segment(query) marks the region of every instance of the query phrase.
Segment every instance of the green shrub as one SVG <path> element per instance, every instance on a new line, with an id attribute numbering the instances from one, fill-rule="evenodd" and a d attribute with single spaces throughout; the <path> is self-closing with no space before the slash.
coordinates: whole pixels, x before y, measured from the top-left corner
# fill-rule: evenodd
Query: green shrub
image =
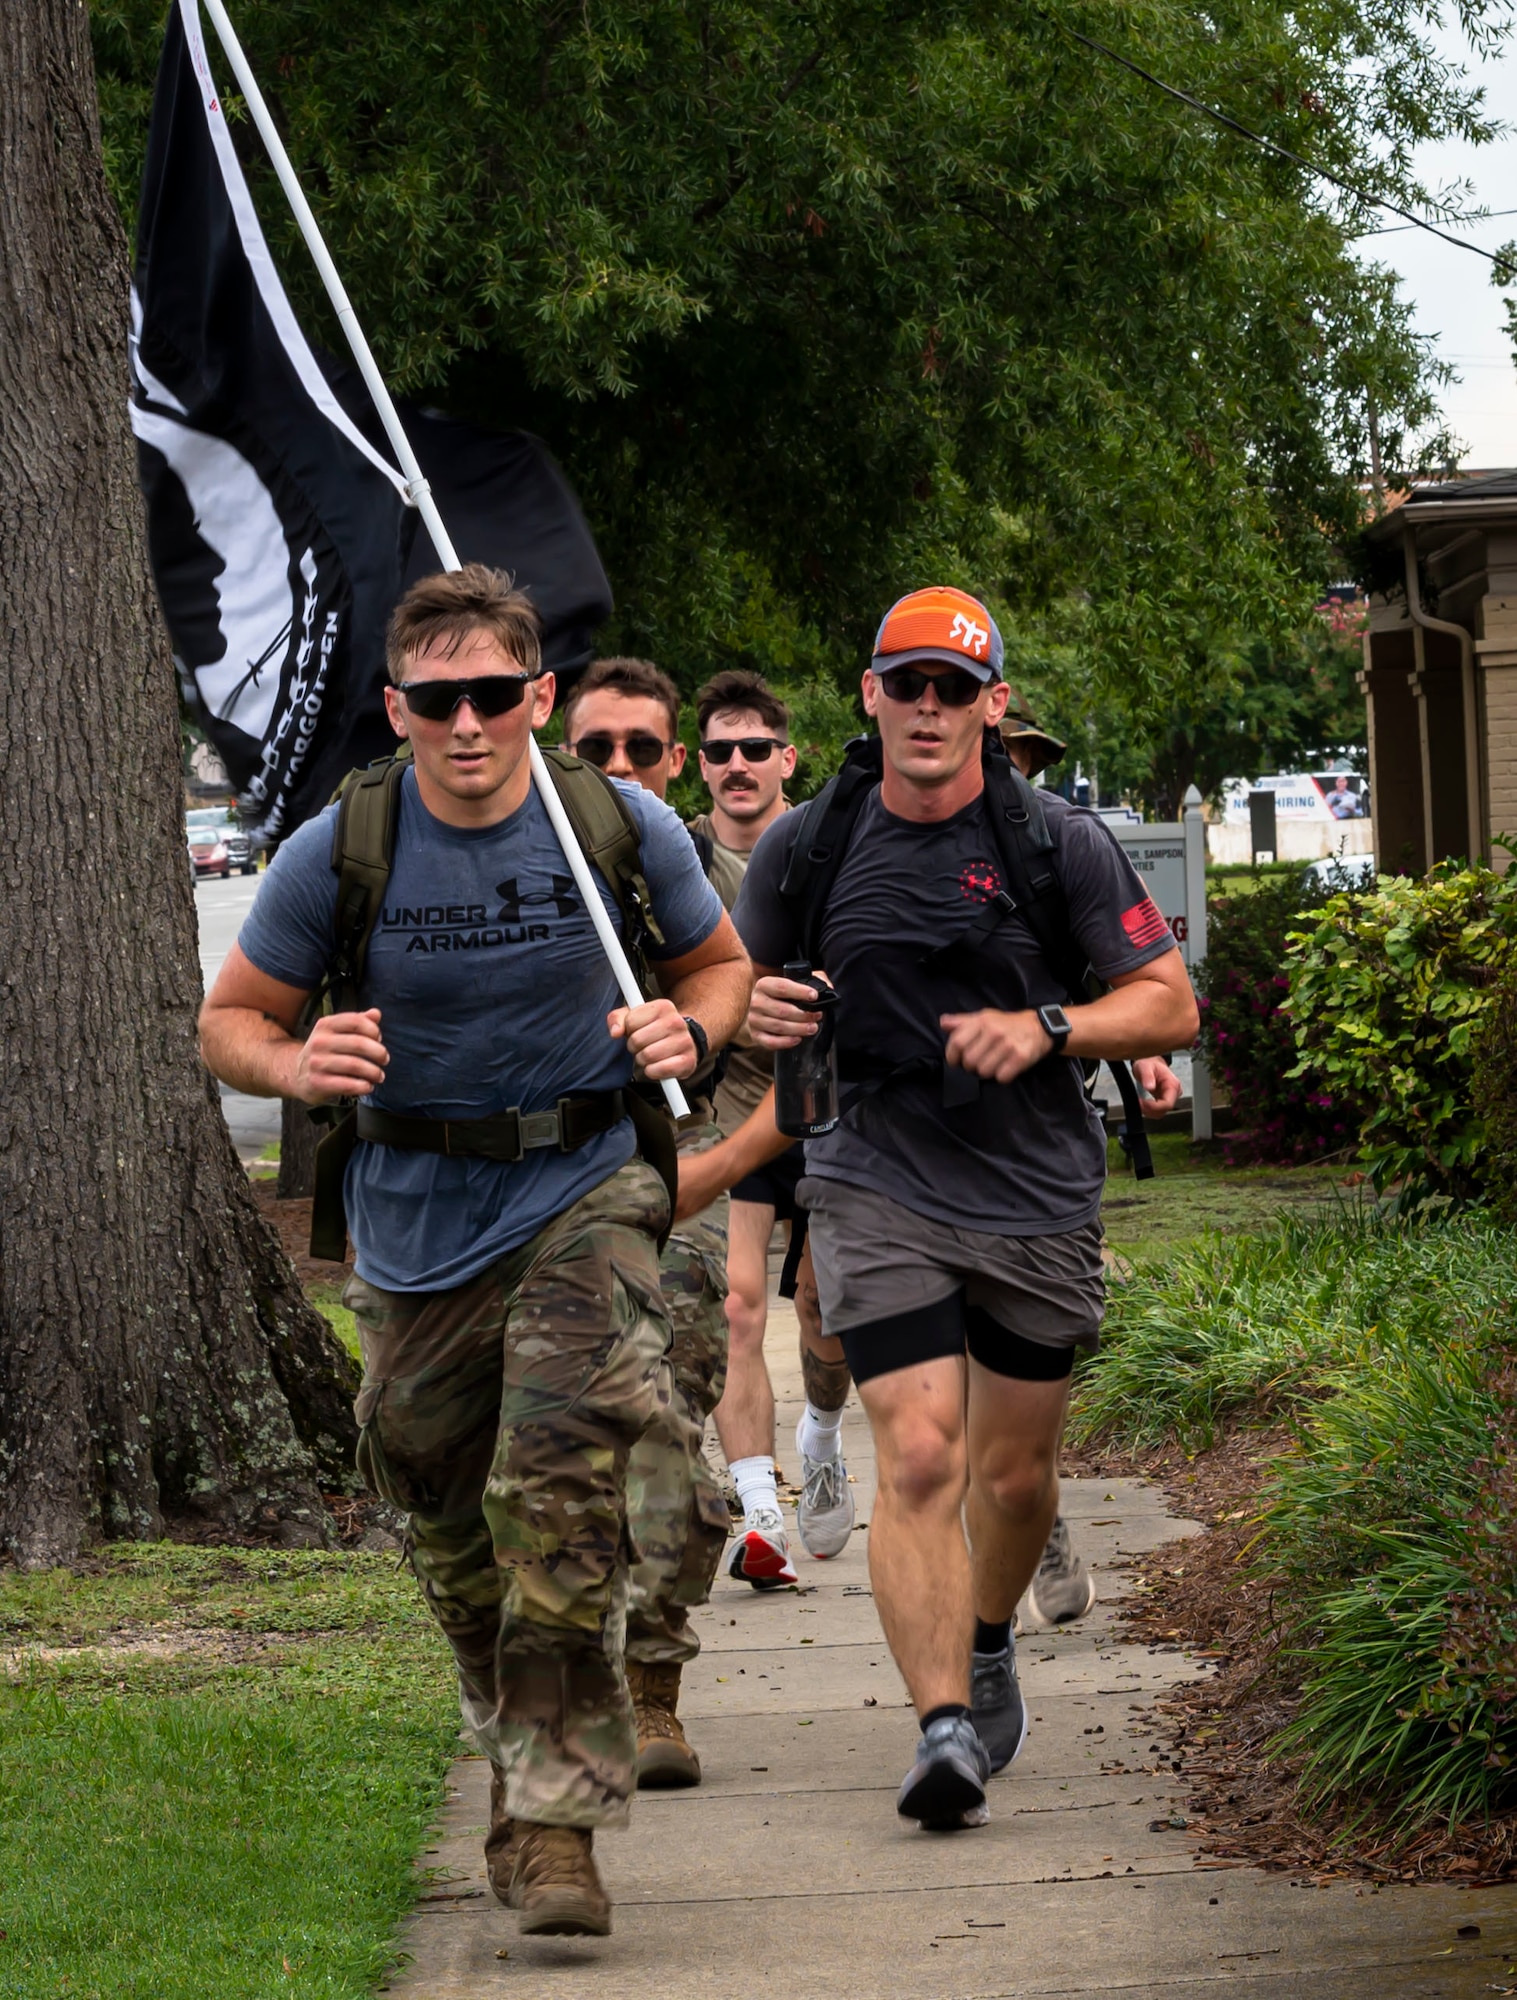
<path id="1" fill-rule="evenodd" d="M 1517 965 L 1508 965 L 1490 992 L 1474 1048 L 1471 1101 L 1483 1128 L 1484 1148 L 1482 1167 L 1486 1197 L 1508 1222 L 1517 1222 Z"/>
<path id="2" fill-rule="evenodd" d="M 1476 1032 L 1517 939 L 1517 872 L 1500 877 L 1487 868 L 1447 862 L 1420 880 L 1384 877 L 1371 894 L 1334 896 L 1292 936 L 1286 1009 L 1292 1019 L 1302 1079 L 1321 1078 L 1328 1094 L 1354 1099 L 1366 1108 L 1360 1127 L 1361 1155 L 1378 1189 L 1397 1183 L 1403 1200 L 1414 1202 L 1434 1195 L 1470 1200 L 1481 1185 L 1483 1125 L 1470 1097 Z"/>
<path id="3" fill-rule="evenodd" d="M 1227 1090 L 1239 1132 L 1227 1142 L 1230 1156 L 1296 1162 L 1343 1149 L 1353 1143 L 1359 1123 L 1357 1107 L 1300 1068 L 1291 1019 L 1280 1010 L 1289 988 L 1285 969 L 1288 937 L 1310 899 L 1304 863 L 1254 877 L 1250 893 L 1218 896 L 1208 903 L 1207 955 L 1197 972 L 1202 1024 L 1201 1043 L 1215 1081 Z"/>

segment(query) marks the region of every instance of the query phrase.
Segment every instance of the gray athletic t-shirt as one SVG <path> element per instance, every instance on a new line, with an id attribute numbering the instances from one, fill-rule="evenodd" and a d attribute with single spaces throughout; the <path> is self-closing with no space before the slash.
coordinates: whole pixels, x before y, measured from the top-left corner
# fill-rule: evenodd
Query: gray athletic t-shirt
<path id="1" fill-rule="evenodd" d="M 824 911 L 820 963 L 838 989 L 837 1043 L 842 1074 L 918 1061 L 927 1067 L 857 1096 L 832 1134 L 805 1142 L 807 1173 L 875 1190 L 927 1218 L 1001 1236 L 1035 1236 L 1072 1230 L 1098 1214 L 1107 1147 L 1100 1115 L 1084 1096 L 1080 1063 L 1051 1056 L 1007 1086 L 983 1081 L 974 1102 L 944 1107 L 942 1015 L 994 1007 L 1013 1010 L 1064 1000 L 1063 990 L 1020 916 L 1007 916 L 980 949 L 938 953 L 971 927 L 1004 884 L 983 796 L 945 822 L 911 823 L 886 812 L 877 790 L 863 807 Z M 1074 936 L 1098 975 L 1108 978 L 1134 969 L 1174 948 L 1171 932 L 1115 839 L 1099 818 L 1048 793 L 1044 805 Z M 767 830 L 756 846 L 733 916 L 756 966 L 780 968 L 801 949 L 788 909 L 777 892 L 808 814 L 796 810 Z"/>
<path id="2" fill-rule="evenodd" d="M 537 792 L 507 820 L 482 830 L 450 827 L 426 811 L 409 771 L 403 783 L 395 862 L 369 949 L 361 1002 L 381 1009 L 381 1032 L 390 1060 L 384 1084 L 365 1101 L 390 1112 L 460 1120 L 551 1108 L 559 1097 L 614 1089 L 630 1079 L 631 1061 L 605 1025 L 620 996 Z M 359 1275 L 380 1288 L 410 1292 L 457 1287 L 521 1244 L 631 1158 L 636 1148 L 629 1120 L 570 1153 L 534 1148 L 516 1165 L 359 1142 L 347 1170 L 344 1193 Z M 301 827 L 277 852 L 238 939 L 249 961 L 273 978 L 308 991 L 320 983 L 333 951 L 337 877 L 330 865 L 336 806 Z M 723 909 L 676 814 L 639 786 L 619 785 L 641 832 L 642 864 L 670 958 L 692 951 L 715 931 Z M 597 877 L 604 904 L 619 928 L 621 919 L 609 887 Z"/>

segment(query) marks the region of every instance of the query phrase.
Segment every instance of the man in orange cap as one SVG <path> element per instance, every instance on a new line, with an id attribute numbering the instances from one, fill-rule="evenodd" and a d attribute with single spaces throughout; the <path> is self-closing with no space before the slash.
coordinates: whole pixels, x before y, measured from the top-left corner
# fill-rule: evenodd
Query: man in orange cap
<path id="1" fill-rule="evenodd" d="M 807 956 L 837 985 L 836 1036 L 845 1109 L 835 1130 L 806 1144 L 805 1200 L 824 1326 L 841 1341 L 875 1437 L 880 1482 L 869 1534 L 871 1577 L 885 1632 L 918 1711 L 923 1736 L 897 1802 L 901 1815 L 938 1828 L 983 1822 L 987 1778 L 1017 1755 L 1027 1728 L 1009 1631 L 1017 1602 L 1034 1574 L 1057 1512 L 1056 1460 L 1075 1348 L 1097 1344 L 1102 1307 L 1100 1204 L 1107 1155 L 1103 1121 L 1082 1088 L 1085 1061 L 1153 1056 L 1192 1041 L 1199 1022 L 1193 992 L 1167 925 L 1100 818 L 1030 786 L 1001 754 L 997 733 L 1008 706 L 1001 637 L 983 603 L 955 589 L 913 591 L 884 618 L 861 689 L 880 732 L 871 763 L 860 754 L 827 792 L 780 820 L 758 842 L 733 916 L 758 971 L 748 1026 L 758 1044 L 782 1051 L 817 1030 L 810 991 L 777 969 Z M 1092 970 L 1108 989 L 1091 1001 L 1081 968 Z"/>

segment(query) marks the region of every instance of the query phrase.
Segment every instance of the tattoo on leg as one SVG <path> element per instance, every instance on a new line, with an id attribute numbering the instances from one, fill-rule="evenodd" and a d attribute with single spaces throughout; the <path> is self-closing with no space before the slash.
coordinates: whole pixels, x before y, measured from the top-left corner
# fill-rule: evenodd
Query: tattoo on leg
<path id="1" fill-rule="evenodd" d="M 801 1361 L 805 1391 L 808 1400 L 815 1409 L 828 1412 L 841 1409 L 846 1402 L 852 1378 L 846 1359 L 828 1360 L 815 1354 L 807 1344 L 801 1343 Z"/>

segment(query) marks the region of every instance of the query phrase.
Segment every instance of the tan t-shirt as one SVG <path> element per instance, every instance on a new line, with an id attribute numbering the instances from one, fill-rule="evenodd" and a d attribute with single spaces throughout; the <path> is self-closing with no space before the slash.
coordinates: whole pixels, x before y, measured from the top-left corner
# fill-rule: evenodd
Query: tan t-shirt
<path id="1" fill-rule="evenodd" d="M 740 1028 L 728 1047 L 726 1072 L 716 1094 L 717 1123 L 723 1135 L 728 1137 L 755 1111 L 773 1081 L 773 1054 L 750 1043 L 745 1028 Z M 717 838 L 709 814 L 700 815 L 687 823 L 691 831 L 711 841 L 712 859 L 707 875 L 728 913 L 733 909 L 747 870 L 751 853 L 728 848 Z"/>

